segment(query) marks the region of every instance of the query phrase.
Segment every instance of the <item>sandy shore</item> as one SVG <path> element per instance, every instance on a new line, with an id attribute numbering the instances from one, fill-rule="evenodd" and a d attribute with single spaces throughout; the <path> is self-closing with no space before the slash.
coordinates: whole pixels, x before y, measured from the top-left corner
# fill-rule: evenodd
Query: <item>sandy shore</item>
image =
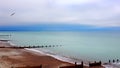
<path id="1" fill-rule="evenodd" d="M 33 53 L 33 52 L 23 49 L 16 49 L 4 48 L 0 48 L 0 68 L 5 68 L 18 67 L 33 66 L 40 66 L 42 63 L 43 68 L 58 68 L 60 66 L 70 65 L 70 63 L 63 62 L 58 60 L 46 55 L 42 54 Z M 0 42 L 0 46 L 9 46 L 9 44 L 1 43 Z"/>
<path id="2" fill-rule="evenodd" d="M 54 58 L 41 53 L 42 54 L 38 53 L 40 54 L 24 49 L 18 49 L 4 48 L 0 48 L 0 68 L 9 68 L 14 67 L 12 68 L 16 67 L 20 67 L 31 66 L 38 66 L 42 65 L 42 68 L 58 68 L 62 66 L 72 65 L 74 64 L 72 64 L 58 60 Z M 0 42 L 0 46 L 9 46 L 9 44 L 3 43 Z M 99 68 L 104 68 L 102 67 L 96 67 Z M 89 67 L 85 67 L 83 68 L 87 68 Z"/>

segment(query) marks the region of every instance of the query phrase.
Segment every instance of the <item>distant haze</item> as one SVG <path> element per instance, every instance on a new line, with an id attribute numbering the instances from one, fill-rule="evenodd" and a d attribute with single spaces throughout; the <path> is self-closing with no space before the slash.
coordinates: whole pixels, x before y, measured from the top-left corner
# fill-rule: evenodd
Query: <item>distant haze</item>
<path id="1" fill-rule="evenodd" d="M 18 25 L 22 25 L 37 24 L 72 24 L 87 25 L 103 27 L 119 27 L 120 25 L 120 0 L 0 0 L 0 26 Z M 12 13 L 16 13 L 15 14 L 11 16 Z"/>
<path id="2" fill-rule="evenodd" d="M 39 24 L 41 25 L 37 24 L 39 25 L 23 25 L 19 26 L 21 25 L 7 26 L 2 26 L 0 27 L 0 31 L 120 31 L 120 27 L 98 27 L 87 25 L 83 25 L 69 24 Z"/>

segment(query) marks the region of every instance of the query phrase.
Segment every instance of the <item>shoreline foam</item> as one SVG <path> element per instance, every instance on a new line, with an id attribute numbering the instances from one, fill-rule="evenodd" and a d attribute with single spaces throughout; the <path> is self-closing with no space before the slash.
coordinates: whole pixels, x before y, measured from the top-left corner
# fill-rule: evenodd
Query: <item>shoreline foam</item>
<path id="1" fill-rule="evenodd" d="M 65 62 L 73 64 L 75 63 L 75 60 L 68 57 L 62 56 L 56 54 L 43 51 L 35 49 L 24 48 L 26 49 L 24 50 L 27 50 L 41 54 L 53 57 L 53 58 L 63 62 Z M 104 66 L 106 68 L 120 68 L 120 63 L 113 63 L 113 64 L 101 65 Z M 9 42 L 11 46 L 12 45 L 14 46 L 17 45 L 11 42 Z M 83 64 L 86 66 L 88 66 L 88 64 Z M 81 64 L 81 62 L 78 62 L 78 64 Z"/>
<path id="2" fill-rule="evenodd" d="M 21 49 L 11 48 L 13 49 L 9 48 L 3 48 L 5 49 L 2 48 L 0 49 L 1 53 L 0 51 L 1 56 L 0 59 L 1 59 L 0 63 L 1 61 L 0 67 L 3 68 L 11 68 L 11 66 L 14 67 L 20 67 L 33 66 L 37 66 L 41 65 L 46 68 L 57 68 L 61 66 L 65 66 L 74 65 L 66 62 L 60 61 L 50 56 L 39 54 L 33 51 L 30 51 L 25 49 Z M 6 43 L 0 43 L 0 46 L 4 46 L 2 45 L 7 46 L 14 46 L 12 45 L 11 44 L 7 42 L 8 43 L 4 42 Z M 35 62 L 37 63 L 34 63 Z"/>
<path id="3" fill-rule="evenodd" d="M 50 53 L 49 54 L 47 50 L 47 52 L 35 49 L 30 48 L 32 49 L 26 48 L 25 49 L 30 51 L 37 52 L 37 53 L 45 55 L 50 56 L 56 59 L 61 61 L 70 63 L 74 64 L 76 62 L 74 61 L 73 60 L 69 58 L 64 56 L 64 57 L 56 54 Z M 7 42 L 11 44 L 9 45 L 15 46 L 17 45 L 11 42 Z M 78 64 L 80 64 L 79 62 Z"/>
<path id="4" fill-rule="evenodd" d="M 46 50 L 47 51 L 36 50 L 38 49 L 34 49 L 30 48 L 32 49 L 26 48 L 24 49 L 32 51 L 34 52 L 38 52 L 37 53 L 45 55 L 50 56 L 56 59 L 61 61 L 66 62 L 73 64 L 76 62 L 75 60 L 68 57 L 62 56 L 52 53 L 51 53 Z M 17 45 L 11 42 L 7 42 L 11 44 L 9 45 L 15 46 Z M 81 64 L 81 62 L 78 62 L 78 64 Z"/>
<path id="5" fill-rule="evenodd" d="M 50 56 L 56 59 L 64 62 L 68 62 L 74 64 L 76 62 L 73 62 L 73 60 L 69 58 L 57 55 L 58 54 L 54 54 L 46 52 L 45 52 L 38 50 L 34 49 L 30 49 L 26 48 L 26 50 L 34 51 L 35 52 L 49 56 Z"/>

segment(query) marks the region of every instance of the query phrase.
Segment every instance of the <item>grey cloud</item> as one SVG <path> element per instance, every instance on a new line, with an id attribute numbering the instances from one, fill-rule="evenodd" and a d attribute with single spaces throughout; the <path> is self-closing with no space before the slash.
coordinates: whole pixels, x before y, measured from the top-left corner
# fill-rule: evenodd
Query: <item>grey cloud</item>
<path id="1" fill-rule="evenodd" d="M 57 0 L 0 0 L 0 15 L 1 21 L 0 23 L 4 25 L 10 24 L 15 25 L 19 24 L 23 24 L 22 22 L 24 22 L 24 24 L 30 24 L 34 24 L 35 22 L 39 24 L 39 23 L 43 22 L 56 23 L 65 22 L 69 24 L 69 23 L 80 24 L 92 25 L 99 26 L 120 26 L 120 8 L 119 9 L 120 5 L 118 4 L 118 0 L 101 0 L 96 2 L 80 3 L 63 5 L 57 4 Z M 15 11 L 16 14 L 12 17 L 8 16 Z M 63 0 L 61 1 L 65 2 Z"/>

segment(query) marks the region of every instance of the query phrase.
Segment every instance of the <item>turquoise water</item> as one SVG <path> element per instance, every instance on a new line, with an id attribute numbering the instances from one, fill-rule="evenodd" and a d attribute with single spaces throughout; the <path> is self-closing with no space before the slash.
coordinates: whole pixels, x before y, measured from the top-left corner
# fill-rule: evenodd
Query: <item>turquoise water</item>
<path id="1" fill-rule="evenodd" d="M 100 31 L 102 32 L 0 32 L 0 35 L 5 34 L 5 35 L 9 34 L 13 35 L 12 36 L 8 38 L 12 40 L 11 42 L 15 44 L 17 44 L 17 46 L 39 45 L 62 45 L 61 47 L 47 48 L 45 48 L 45 49 L 60 55 L 65 56 L 79 60 L 79 59 L 82 60 L 80 59 L 87 61 L 92 61 L 96 60 L 98 61 L 100 60 L 105 62 L 109 60 L 110 59 L 119 59 L 120 57 L 120 32 L 114 31 L 115 32 L 110 31 L 112 32 L 104 32 Z M 9 37 L 3 37 L 1 38 L 6 38 L 6 39 Z"/>

